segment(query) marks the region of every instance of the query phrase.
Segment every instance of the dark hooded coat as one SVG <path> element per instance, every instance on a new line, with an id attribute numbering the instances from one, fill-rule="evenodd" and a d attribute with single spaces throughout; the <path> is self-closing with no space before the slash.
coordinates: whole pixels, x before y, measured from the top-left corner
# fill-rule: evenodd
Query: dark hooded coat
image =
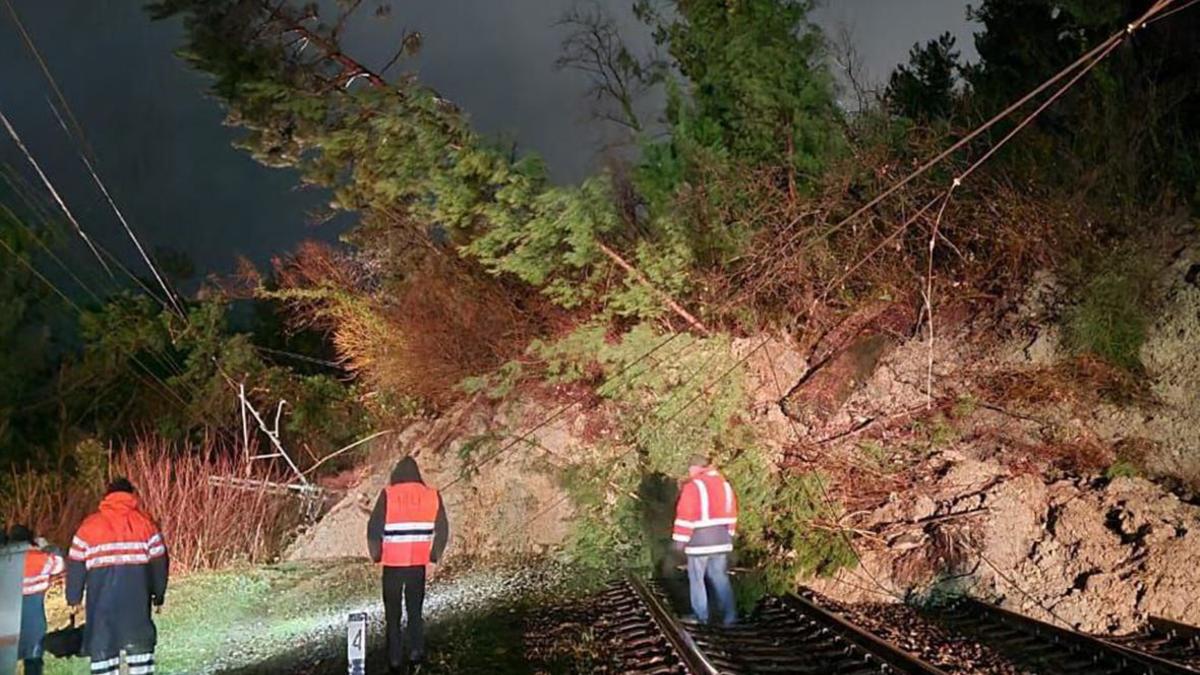
<path id="1" fill-rule="evenodd" d="M 382 542 L 386 523 L 387 505 L 386 491 L 381 491 L 368 522 L 367 535 L 368 550 L 372 560 L 377 563 L 382 559 Z M 439 497 L 439 504 L 435 523 L 434 536 L 430 558 L 431 562 L 438 563 L 447 544 L 449 535 L 448 520 L 444 504 Z M 398 462 L 391 473 L 389 484 L 393 485 L 408 482 L 423 483 L 417 462 L 411 457 L 405 457 Z"/>

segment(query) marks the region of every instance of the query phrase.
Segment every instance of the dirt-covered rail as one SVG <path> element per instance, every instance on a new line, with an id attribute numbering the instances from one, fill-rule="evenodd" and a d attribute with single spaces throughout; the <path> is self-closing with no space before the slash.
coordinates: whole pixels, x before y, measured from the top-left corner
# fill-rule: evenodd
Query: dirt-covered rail
<path id="1" fill-rule="evenodd" d="M 1117 644 L 1175 662 L 1191 669 L 1196 672 L 1200 672 L 1200 628 L 1183 624 L 1159 617 L 1150 617 L 1148 624 L 1141 632 L 1134 635 L 1111 639 Z"/>
<path id="2" fill-rule="evenodd" d="M 1200 642 L 1195 629 L 1158 619 L 1142 634 L 1124 638 L 1101 638 L 1046 623 L 974 599 L 962 598 L 935 613 L 936 619 L 954 631 L 962 633 L 990 646 L 1033 672 L 1051 675 L 1083 673 L 1099 675 L 1195 675 L 1200 672 Z"/>
<path id="3" fill-rule="evenodd" d="M 610 587 L 603 599 L 611 609 L 602 628 L 613 637 L 625 673 L 690 673 L 701 675 L 755 673 L 844 673 L 851 674 L 906 673 L 936 675 L 941 671 L 832 614 L 807 599 L 796 596 L 766 599 L 744 623 L 731 627 L 701 625 L 677 619 L 663 586 L 629 577 Z"/>

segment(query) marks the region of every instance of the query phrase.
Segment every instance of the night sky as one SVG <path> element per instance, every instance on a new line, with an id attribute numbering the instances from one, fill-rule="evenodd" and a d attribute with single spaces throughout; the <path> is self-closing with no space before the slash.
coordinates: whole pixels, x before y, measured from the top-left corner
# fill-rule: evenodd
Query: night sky
<path id="1" fill-rule="evenodd" d="M 229 271 L 240 254 L 260 264 L 307 238 L 333 239 L 346 220 L 313 228 L 305 214 L 324 200 L 319 192 L 298 190 L 294 173 L 263 167 L 229 145 L 239 132 L 223 126 L 221 106 L 204 95 L 206 79 L 172 55 L 184 40 L 179 22 L 152 23 L 132 0 L 12 0 L 68 99 L 98 157 L 100 173 L 134 227 L 151 247 L 165 246 L 187 253 L 201 273 Z M 463 109 L 481 132 L 514 140 L 521 148 L 542 154 L 557 181 L 576 181 L 594 168 L 604 135 L 590 119 L 585 80 L 581 74 L 553 68 L 565 30 L 554 24 L 577 0 L 405 0 L 393 3 L 390 17 L 378 20 L 368 11 L 346 31 L 347 51 L 374 67 L 387 61 L 402 28 L 419 30 L 425 38 L 421 55 L 405 66 Z M 75 145 L 58 124 L 47 102 L 49 89 L 4 8 L 0 4 L 0 105 L 89 233 L 131 263 L 136 259 L 131 245 L 79 161 Z M 869 78 L 879 84 L 914 44 L 951 30 L 968 59 L 973 53 L 964 0 L 831 0 L 812 16 L 832 37 L 848 26 Z M 617 19 L 635 51 L 651 48 L 648 32 L 630 15 L 631 0 L 611 0 L 602 5 Z M 35 180 L 23 156 L 5 135 L 0 137 L 0 158 Z M 81 250 L 71 251 L 72 260 L 87 265 Z M 648 111 L 658 105 L 652 96 L 643 103 Z"/>

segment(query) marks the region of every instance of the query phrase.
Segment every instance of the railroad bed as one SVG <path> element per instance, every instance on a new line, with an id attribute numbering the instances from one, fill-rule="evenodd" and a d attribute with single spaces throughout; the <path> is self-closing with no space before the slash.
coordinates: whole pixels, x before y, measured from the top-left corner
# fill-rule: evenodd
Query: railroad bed
<path id="1" fill-rule="evenodd" d="M 1000 652 L 1030 671 L 1050 675 L 1195 675 L 1200 672 L 1200 638 L 1196 629 L 1160 619 L 1152 619 L 1145 632 L 1132 636 L 1115 638 L 1102 638 L 1051 625 L 974 599 L 962 598 L 942 610 L 932 613 L 933 618 L 951 630 L 970 636 Z"/>
<path id="2" fill-rule="evenodd" d="M 896 673 L 936 674 L 945 672 L 854 624 L 811 599 L 796 595 L 767 598 L 741 623 L 732 627 L 702 625 L 677 619 L 663 585 L 629 577 L 613 584 L 597 598 L 600 609 L 594 627 L 606 636 L 619 672 L 648 674 L 839 673 L 851 674 Z M 1052 626 L 978 601 L 962 599 L 947 607 L 930 613 L 930 618 L 957 638 L 944 649 L 963 649 L 962 635 L 991 649 L 1016 666 L 1006 672 L 1043 673 L 1050 675 L 1196 675 L 1200 670 L 1200 630 L 1155 618 L 1145 632 L 1128 637 L 1103 639 Z"/>
<path id="3" fill-rule="evenodd" d="M 610 637 L 623 672 L 652 674 L 779 673 L 844 673 L 848 675 L 887 673 L 941 674 L 942 672 L 882 640 L 859 629 L 800 596 L 765 599 L 753 615 L 737 626 L 721 627 L 686 623 L 675 617 L 663 587 L 631 577 L 611 585 L 601 596 L 605 609 L 596 625 Z"/>

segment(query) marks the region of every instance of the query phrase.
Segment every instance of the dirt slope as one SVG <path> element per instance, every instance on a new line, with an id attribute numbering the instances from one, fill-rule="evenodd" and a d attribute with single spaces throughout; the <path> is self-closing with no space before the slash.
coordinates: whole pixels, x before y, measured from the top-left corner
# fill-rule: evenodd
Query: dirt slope
<path id="1" fill-rule="evenodd" d="M 838 525 L 853 533 L 863 564 L 832 579 L 797 579 L 840 601 L 894 599 L 962 589 L 1026 613 L 1100 633 L 1132 631 L 1149 613 L 1200 625 L 1200 603 L 1190 602 L 1200 584 L 1200 509 L 1167 488 L 1200 484 L 1200 246 L 1190 245 L 1173 252 L 1158 275 L 1163 302 L 1142 354 L 1153 402 L 1117 405 L 1092 390 L 1092 370 L 1080 375 L 1060 346 L 1056 323 L 1063 308 L 1062 289 L 1051 275 L 1039 275 L 1021 301 L 999 320 L 965 305 L 939 307 L 937 340 L 930 344 L 909 313 L 876 306 L 871 317 L 849 322 L 808 347 L 784 337 L 736 339 L 730 346 L 734 359 L 747 354 L 748 422 L 778 471 L 820 471 L 833 478 L 833 496 L 843 507 Z M 598 451 L 597 434 L 610 434 L 611 410 L 595 402 L 573 408 L 543 428 L 533 428 L 573 396 L 523 392 L 497 403 L 477 397 L 438 420 L 419 422 L 374 450 L 372 465 L 355 488 L 291 549 L 292 559 L 365 555 L 366 516 L 396 458 L 415 452 L 430 483 L 443 487 L 453 529 L 452 554 L 467 557 L 544 551 L 566 542 L 573 508 L 555 477 L 574 461 Z M 1128 447 L 1136 447 L 1143 477 L 1105 476 Z M 475 473 L 463 471 L 528 430 L 530 438 Z"/>

